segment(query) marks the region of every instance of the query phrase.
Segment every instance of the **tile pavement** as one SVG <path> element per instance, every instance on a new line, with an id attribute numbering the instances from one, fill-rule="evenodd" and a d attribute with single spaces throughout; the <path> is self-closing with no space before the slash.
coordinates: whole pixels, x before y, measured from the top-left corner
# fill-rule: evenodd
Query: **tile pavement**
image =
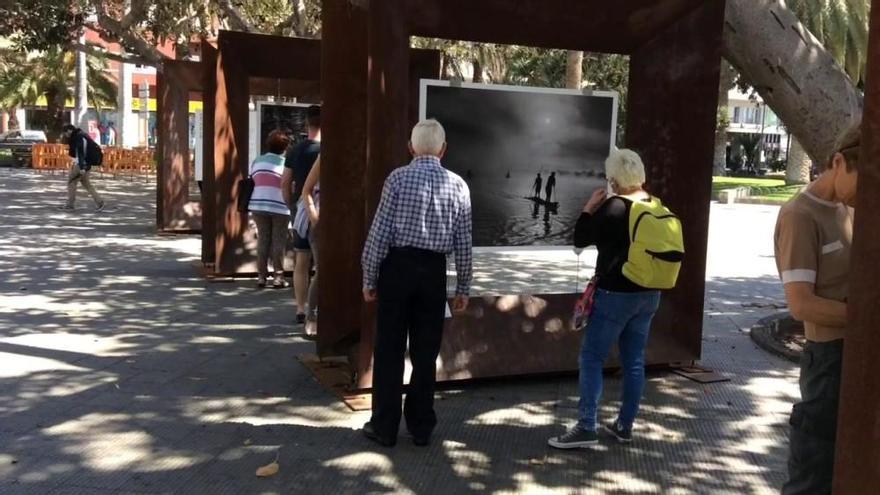
<path id="1" fill-rule="evenodd" d="M 189 264 L 198 258 L 199 241 L 193 237 L 158 237 L 152 234 L 152 186 L 120 180 L 97 180 L 113 208 L 99 215 L 86 208 L 73 214 L 54 210 L 63 199 L 63 178 L 0 168 L 0 494 L 249 493 L 520 493 L 775 493 L 784 479 L 787 442 L 786 415 L 797 395 L 797 368 L 754 347 L 747 335 L 748 327 L 783 299 L 773 272 L 770 238 L 776 209 L 757 206 L 713 206 L 703 357 L 703 363 L 732 378 L 724 384 L 701 385 L 671 374 L 650 374 L 635 444 L 623 447 L 604 440 L 596 451 L 568 453 L 549 450 L 544 441 L 576 419 L 577 385 L 573 378 L 535 379 L 474 384 L 441 390 L 437 406 L 441 419 L 434 444 L 421 450 L 402 440 L 394 450 L 376 448 L 354 432 L 368 417 L 350 412 L 316 384 L 294 357 L 313 348 L 290 324 L 293 303 L 287 291 L 256 291 L 250 281 L 211 284 L 197 278 Z M 561 250 L 554 253 L 483 254 L 477 257 L 477 278 L 484 292 L 516 286 L 539 272 L 543 290 L 574 287 L 577 258 Z M 608 376 L 602 415 L 611 418 L 621 380 Z M 282 469 L 274 478 L 256 479 L 253 470 L 277 457 Z M 591 257 L 585 254 L 580 268 L 590 270 Z"/>

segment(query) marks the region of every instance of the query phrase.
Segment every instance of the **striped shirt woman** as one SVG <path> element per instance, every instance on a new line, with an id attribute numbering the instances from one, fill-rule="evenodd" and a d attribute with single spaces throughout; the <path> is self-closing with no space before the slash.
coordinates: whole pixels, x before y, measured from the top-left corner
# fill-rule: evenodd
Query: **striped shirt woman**
<path id="1" fill-rule="evenodd" d="M 281 179 L 284 169 L 285 156 L 270 152 L 257 158 L 250 167 L 250 174 L 255 184 L 248 208 L 252 212 L 262 212 L 289 216 L 289 209 L 283 198 L 281 184 Z"/>
<path id="2" fill-rule="evenodd" d="M 268 261 L 270 254 L 275 275 L 273 283 L 274 288 L 285 288 L 284 271 L 285 248 L 288 234 L 289 208 L 282 195 L 281 179 L 284 169 L 284 154 L 290 143 L 289 137 L 280 131 L 274 131 L 268 135 L 267 144 L 269 152 L 257 158 L 250 167 L 250 175 L 254 182 L 254 189 L 249 204 L 249 209 L 257 226 L 258 242 L 257 256 L 258 270 L 258 287 L 265 287 L 268 274 Z"/>

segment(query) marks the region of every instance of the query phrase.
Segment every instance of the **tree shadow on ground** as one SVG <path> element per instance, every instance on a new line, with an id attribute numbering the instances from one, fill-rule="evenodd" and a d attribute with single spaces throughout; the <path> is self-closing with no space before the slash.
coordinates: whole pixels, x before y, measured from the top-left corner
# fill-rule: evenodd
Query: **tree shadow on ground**
<path id="1" fill-rule="evenodd" d="M 117 209 L 101 214 L 56 212 L 54 199 L 63 195 L 63 180 L 22 171 L 0 172 L 0 443 L 0 493 L 357 493 L 372 492 L 457 493 L 495 491 L 742 493 L 772 491 L 782 483 L 786 445 L 785 416 L 797 392 L 795 367 L 745 348 L 747 334 L 712 320 L 745 316 L 749 309 L 733 315 L 735 304 L 708 310 L 704 359 L 733 380 L 725 384 L 701 385 L 670 374 L 651 374 L 634 444 L 617 446 L 605 438 L 598 451 L 559 452 L 547 448 L 545 440 L 576 420 L 577 382 L 564 377 L 454 385 L 438 394 L 437 408 L 441 421 L 431 447 L 420 450 L 402 437 L 394 450 L 376 447 L 353 430 L 367 420 L 367 413 L 351 413 L 316 383 L 294 356 L 314 349 L 292 325 L 293 303 L 289 291 L 255 290 L 251 281 L 212 284 L 198 278 L 189 264 L 199 258 L 197 237 L 158 238 L 152 234 L 153 196 L 143 184 L 120 181 L 96 181 Z M 733 296 L 750 291 L 755 279 L 710 282 L 709 290 Z M 608 376 L 602 418 L 612 419 L 621 380 Z M 282 471 L 270 479 L 256 479 L 253 470 L 278 456 Z M 537 269 L 554 272 L 550 263 Z"/>

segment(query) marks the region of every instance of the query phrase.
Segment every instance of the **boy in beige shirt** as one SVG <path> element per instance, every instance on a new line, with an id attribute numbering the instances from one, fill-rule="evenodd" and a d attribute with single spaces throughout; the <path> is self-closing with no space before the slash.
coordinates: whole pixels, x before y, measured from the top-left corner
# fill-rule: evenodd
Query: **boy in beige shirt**
<path id="1" fill-rule="evenodd" d="M 804 494 L 830 494 L 833 470 L 843 347 L 847 317 L 847 298 L 853 218 L 858 176 L 857 168 L 860 145 L 860 127 L 854 126 L 844 133 L 819 178 L 784 206 L 780 211 L 774 239 L 776 259 L 791 314 L 796 319 L 804 322 L 807 340 L 801 360 L 800 384 L 802 399 L 793 408 L 790 420 L 791 429 L 789 466 L 789 478 L 782 490 L 783 495 Z"/>

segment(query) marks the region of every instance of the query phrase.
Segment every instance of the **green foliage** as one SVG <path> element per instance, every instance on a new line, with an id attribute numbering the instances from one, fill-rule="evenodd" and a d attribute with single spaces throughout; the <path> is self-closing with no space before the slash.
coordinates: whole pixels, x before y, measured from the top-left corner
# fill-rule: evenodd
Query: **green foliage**
<path id="1" fill-rule="evenodd" d="M 23 50 L 41 50 L 50 48 L 54 46 L 65 45 L 72 41 L 77 28 L 82 22 L 82 17 L 79 13 L 74 1 L 66 0 L 16 0 L 0 4 L 0 36 L 11 41 L 16 49 Z"/>
<path id="2" fill-rule="evenodd" d="M 66 101 L 74 97 L 76 57 L 75 51 L 66 51 L 57 45 L 42 52 L 24 53 L 10 50 L 0 51 L 2 62 L 0 66 L 0 108 L 9 108 L 35 105 L 41 97 L 45 97 L 48 112 L 56 121 L 49 134 L 56 134 L 60 129 L 60 116 Z M 89 94 L 92 106 L 97 107 L 115 105 L 117 93 L 116 84 L 106 73 L 106 62 L 93 56 L 86 56 Z"/>

